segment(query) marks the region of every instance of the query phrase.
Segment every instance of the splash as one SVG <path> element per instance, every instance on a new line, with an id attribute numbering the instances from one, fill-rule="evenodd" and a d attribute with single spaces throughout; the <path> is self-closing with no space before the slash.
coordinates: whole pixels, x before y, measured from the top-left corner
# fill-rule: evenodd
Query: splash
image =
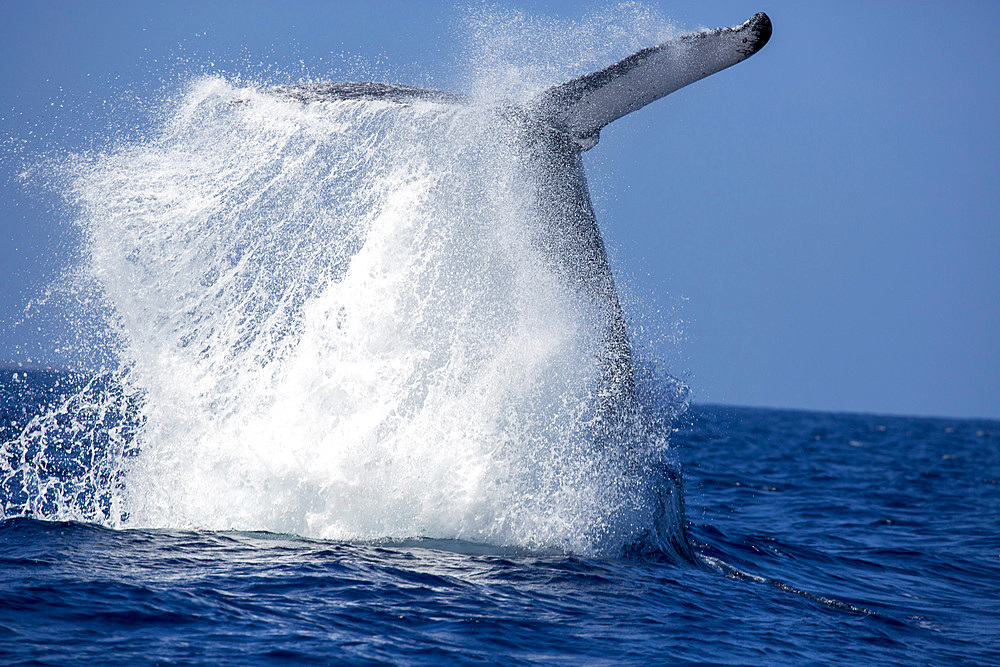
<path id="1" fill-rule="evenodd" d="M 622 2 L 593 12 L 580 20 L 531 14 L 515 9 L 492 6 L 469 8 L 464 15 L 455 38 L 469 45 L 462 61 L 468 63 L 460 88 L 473 92 L 476 98 L 495 102 L 510 100 L 525 102 L 547 88 L 605 67 L 646 47 L 661 43 L 681 33 L 676 26 L 650 7 L 636 2 Z"/>
<path id="2" fill-rule="evenodd" d="M 537 243 L 532 181 L 520 166 L 516 137 L 501 135 L 488 104 L 452 107 L 428 101 L 402 106 L 377 100 L 302 104 L 217 77 L 198 78 L 163 109 L 163 120 L 154 135 L 74 163 L 67 185 L 86 247 L 82 273 L 104 303 L 117 368 L 30 424 L 4 447 L 3 479 L 22 501 L 5 503 L 4 513 L 93 521 L 113 526 L 261 530 L 339 540 L 427 537 L 591 554 L 620 554 L 632 549 L 672 551 L 683 545 L 679 479 L 667 447 L 668 413 L 679 401 L 677 390 L 639 392 L 656 397 L 613 432 L 600 425 L 600 309 L 575 285 L 567 284 Z M 39 461 L 58 458 L 55 442 L 66 440 L 57 415 L 101 414 L 68 439 L 89 450 L 97 474 L 33 475 Z"/>

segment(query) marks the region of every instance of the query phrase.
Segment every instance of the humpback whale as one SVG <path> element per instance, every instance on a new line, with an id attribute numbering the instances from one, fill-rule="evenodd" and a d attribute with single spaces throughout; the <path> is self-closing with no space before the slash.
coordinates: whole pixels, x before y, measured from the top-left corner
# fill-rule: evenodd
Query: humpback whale
<path id="1" fill-rule="evenodd" d="M 686 34 L 638 52 L 610 66 L 550 88 L 523 104 L 501 104 L 492 110 L 494 119 L 516 140 L 519 159 L 535 186 L 533 194 L 539 225 L 537 239 L 556 272 L 590 296 L 603 314 L 602 349 L 603 384 L 599 391 L 602 405 L 627 406 L 635 402 L 635 374 L 626 322 L 591 201 L 581 155 L 598 143 L 600 132 L 607 124 L 698 80 L 743 61 L 761 49 L 771 37 L 772 23 L 766 14 L 758 13 L 741 25 Z M 270 92 L 308 104 L 325 101 L 380 100 L 404 105 L 430 100 L 445 105 L 473 105 L 478 101 L 462 94 L 403 85 L 365 82 L 312 82 L 273 87 Z"/>

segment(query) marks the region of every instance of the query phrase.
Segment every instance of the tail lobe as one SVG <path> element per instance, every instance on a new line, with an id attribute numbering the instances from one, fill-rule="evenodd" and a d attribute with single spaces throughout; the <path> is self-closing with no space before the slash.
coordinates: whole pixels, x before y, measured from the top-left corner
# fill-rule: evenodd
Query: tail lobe
<path id="1" fill-rule="evenodd" d="M 544 123 L 567 133 L 585 150 L 596 144 L 599 131 L 607 124 L 687 85 L 744 60 L 760 50 L 768 41 L 772 32 L 772 23 L 766 14 L 758 13 L 740 26 L 692 33 L 640 51 L 609 67 L 548 89 L 532 102 L 531 106 Z"/>

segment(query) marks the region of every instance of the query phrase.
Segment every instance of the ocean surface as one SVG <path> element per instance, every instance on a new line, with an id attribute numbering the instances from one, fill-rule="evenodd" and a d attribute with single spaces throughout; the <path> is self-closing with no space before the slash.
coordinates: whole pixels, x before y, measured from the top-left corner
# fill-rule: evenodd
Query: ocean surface
<path id="1" fill-rule="evenodd" d="M 596 557 L 445 539 L 323 540 L 270 532 L 129 528 L 24 516 L 0 521 L 0 661 L 4 664 L 440 664 L 817 664 L 1000 665 L 1000 422 L 869 416 L 695 405 L 681 417 L 673 437 L 683 469 L 688 556 L 653 554 Z M 9 443 L 62 392 L 76 391 L 82 379 L 62 373 L 21 371 L 1 374 L 3 439 Z M 8 510 L 15 492 L 8 478 L 0 493 Z"/>

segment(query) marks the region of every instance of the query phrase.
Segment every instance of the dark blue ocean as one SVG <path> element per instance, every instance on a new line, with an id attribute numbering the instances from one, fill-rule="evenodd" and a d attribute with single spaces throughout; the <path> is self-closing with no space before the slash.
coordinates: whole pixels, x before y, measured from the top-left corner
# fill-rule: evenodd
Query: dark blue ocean
<path id="1" fill-rule="evenodd" d="M 688 556 L 648 553 L 599 558 L 454 540 L 352 541 L 315 539 L 265 532 L 116 528 L 86 522 L 14 517 L 0 522 L 0 663 L 5 665 L 258 664 L 651 664 L 790 665 L 815 664 L 1000 665 L 1000 422 L 891 417 L 694 405 L 677 420 L 672 440 L 683 470 Z M 32 450 L 14 446 L 28 422 L 80 388 L 86 379 L 65 373 L 21 370 L 1 374 L 3 455 L 33 457 Z M 87 461 L 76 454 L 102 445 L 91 436 L 100 429 L 72 429 L 73 420 L 106 419 L 108 429 L 128 424 L 122 415 L 63 415 L 65 466 L 49 453 L 44 470 L 6 459 L 5 470 L 29 470 L 43 479 L 76 474 Z M 24 506 L 23 480 L 6 475 L 0 498 L 7 515 Z M 90 439 L 74 442 L 74 432 Z"/>

